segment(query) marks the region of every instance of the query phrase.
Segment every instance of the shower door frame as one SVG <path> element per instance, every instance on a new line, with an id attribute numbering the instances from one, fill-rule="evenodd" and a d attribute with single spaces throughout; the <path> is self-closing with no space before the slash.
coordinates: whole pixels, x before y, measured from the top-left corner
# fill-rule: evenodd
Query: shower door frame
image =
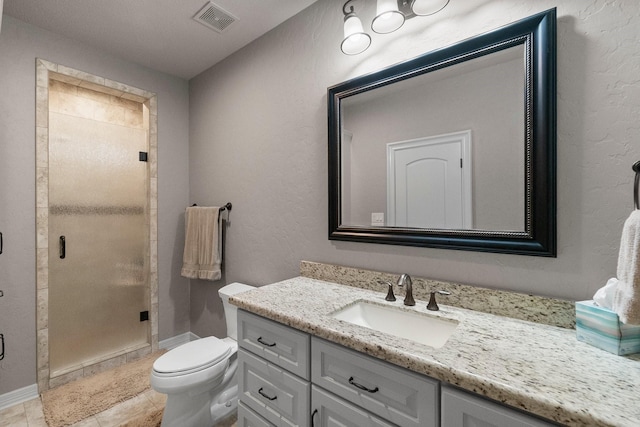
<path id="1" fill-rule="evenodd" d="M 154 93 L 125 84 L 38 58 L 36 62 L 36 263 L 37 269 L 36 280 L 37 310 L 37 381 L 39 393 L 82 377 L 94 374 L 142 357 L 158 349 L 158 287 L 157 232 L 157 97 Z M 148 118 L 148 199 L 149 215 L 148 222 L 149 250 L 146 255 L 149 267 L 149 317 L 150 323 L 148 345 L 133 351 L 118 352 L 94 363 L 80 366 L 74 370 L 52 378 L 50 374 L 49 357 L 48 309 L 49 273 L 49 148 L 49 79 L 56 80 L 142 103 Z"/>

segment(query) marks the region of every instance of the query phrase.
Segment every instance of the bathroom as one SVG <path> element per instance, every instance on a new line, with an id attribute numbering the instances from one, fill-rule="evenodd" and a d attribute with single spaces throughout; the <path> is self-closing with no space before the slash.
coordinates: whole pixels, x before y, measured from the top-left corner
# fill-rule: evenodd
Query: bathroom
<path id="1" fill-rule="evenodd" d="M 158 97 L 158 337 L 161 341 L 191 336 L 223 335 L 225 326 L 217 291 L 224 284 L 239 282 L 259 286 L 298 276 L 301 260 L 322 262 L 577 301 L 588 299 L 615 274 L 622 224 L 633 207 L 631 165 L 640 158 L 640 86 L 637 79 L 640 66 L 640 9 L 634 1 L 546 1 L 505 0 L 451 1 L 445 10 L 423 21 L 411 20 L 397 33 L 375 37 L 370 48 L 362 54 L 348 57 L 341 52 L 343 1 L 318 1 L 204 72 L 188 77 L 172 75 L 94 48 L 89 40 L 76 40 L 39 28 L 7 15 L 7 0 L 0 33 L 0 225 L 5 247 L 0 257 L 0 323 L 6 344 L 6 356 L 0 363 L 0 397 L 37 384 L 36 287 L 36 192 L 35 137 L 36 57 L 156 93 Z M 557 258 L 334 241 L 327 240 L 327 88 L 339 83 L 496 28 L 557 6 L 557 220 Z M 233 201 L 226 233 L 223 278 L 217 282 L 189 280 L 180 276 L 184 235 L 184 210 L 189 204 L 216 205 Z M 370 21 L 374 2 L 368 2 L 362 17 Z"/>

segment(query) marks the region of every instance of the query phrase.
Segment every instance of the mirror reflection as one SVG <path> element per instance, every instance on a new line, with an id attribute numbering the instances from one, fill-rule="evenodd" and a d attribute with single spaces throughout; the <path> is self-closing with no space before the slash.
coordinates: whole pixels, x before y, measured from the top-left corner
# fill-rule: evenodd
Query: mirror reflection
<path id="1" fill-rule="evenodd" d="M 525 103 L 526 65 L 524 43 L 444 68 L 341 99 L 341 225 L 358 226 L 525 231 Z"/>

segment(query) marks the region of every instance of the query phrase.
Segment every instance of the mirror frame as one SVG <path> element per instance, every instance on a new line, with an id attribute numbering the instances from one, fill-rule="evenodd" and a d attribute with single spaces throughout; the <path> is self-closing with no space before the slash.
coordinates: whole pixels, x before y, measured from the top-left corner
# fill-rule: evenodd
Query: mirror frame
<path id="1" fill-rule="evenodd" d="M 555 257 L 556 251 L 556 9 L 554 8 L 505 26 L 375 72 L 358 77 L 328 88 L 328 116 L 329 240 L 399 245 Z M 341 100 L 345 98 L 511 47 L 524 44 L 526 71 L 524 102 L 525 126 L 524 132 L 525 154 L 524 164 L 525 182 L 525 218 L 524 231 L 504 231 L 353 226 L 341 225 Z"/>

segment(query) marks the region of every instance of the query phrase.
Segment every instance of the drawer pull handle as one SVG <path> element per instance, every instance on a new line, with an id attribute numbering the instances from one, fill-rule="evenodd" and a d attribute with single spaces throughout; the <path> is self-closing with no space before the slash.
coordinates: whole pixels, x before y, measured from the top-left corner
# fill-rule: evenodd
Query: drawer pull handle
<path id="1" fill-rule="evenodd" d="M 277 398 L 277 396 L 272 396 L 274 397 L 269 396 L 263 392 L 263 388 L 261 387 L 258 391 L 259 394 L 265 398 L 271 401 L 276 400 Z"/>
<path id="2" fill-rule="evenodd" d="M 350 377 L 348 381 L 350 382 L 348 383 L 362 390 L 366 391 L 370 393 L 374 393 L 379 391 L 379 389 L 376 385 L 375 389 L 370 389 L 362 385 L 355 382 L 353 377 Z"/>
<path id="3" fill-rule="evenodd" d="M 314 418 L 316 414 L 317 412 L 318 414 L 318 409 L 316 409 L 312 412 L 311 417 L 311 427 L 314 427 Z"/>
<path id="4" fill-rule="evenodd" d="M 271 343 L 268 343 L 263 340 L 261 336 L 257 338 L 257 340 L 259 343 L 264 345 L 268 347 L 272 347 L 276 346 L 276 344 L 275 342 Z"/>

